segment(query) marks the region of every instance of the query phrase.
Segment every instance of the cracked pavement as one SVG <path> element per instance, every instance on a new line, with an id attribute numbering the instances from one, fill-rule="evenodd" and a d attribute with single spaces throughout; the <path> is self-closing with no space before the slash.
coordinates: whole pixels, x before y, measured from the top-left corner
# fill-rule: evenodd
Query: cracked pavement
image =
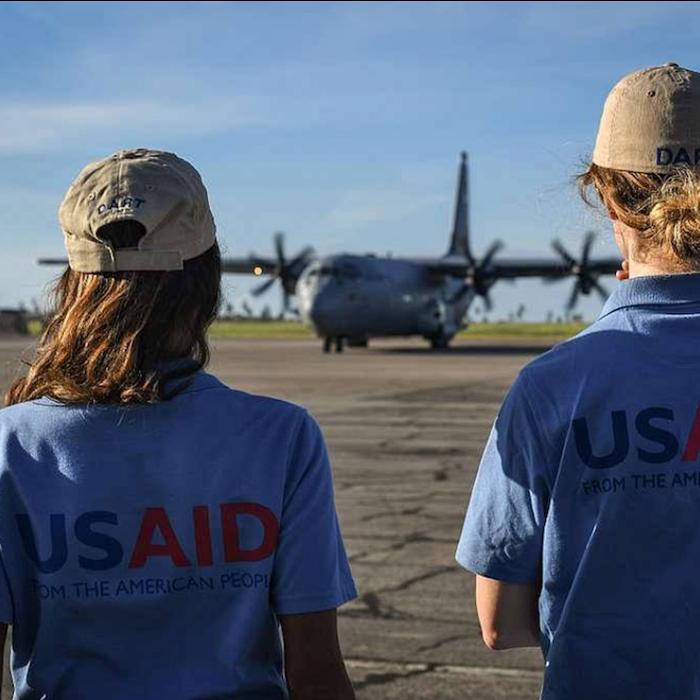
<path id="1" fill-rule="evenodd" d="M 481 641 L 474 608 L 472 577 L 455 564 L 454 552 L 476 467 L 491 424 L 503 395 L 521 367 L 544 347 L 488 346 L 464 339 L 451 352 L 431 353 L 416 340 L 374 342 L 369 349 L 352 349 L 341 355 L 323 355 L 318 341 L 215 340 L 210 369 L 230 386 L 285 398 L 305 405 L 318 419 L 326 435 L 333 463 L 337 506 L 360 597 L 339 610 L 341 642 L 358 700 L 420 699 L 537 700 L 541 681 L 542 660 L 538 650 L 488 651 Z M 29 345 L 24 339 L 0 340 L 0 379 L 3 392 L 16 372 L 21 349 Z"/>

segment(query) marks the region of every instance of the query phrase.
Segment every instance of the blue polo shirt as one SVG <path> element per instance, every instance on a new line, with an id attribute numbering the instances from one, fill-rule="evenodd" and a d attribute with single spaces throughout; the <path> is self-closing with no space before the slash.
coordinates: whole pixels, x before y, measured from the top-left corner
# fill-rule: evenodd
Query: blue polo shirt
<path id="1" fill-rule="evenodd" d="M 289 403 L 233 390 L 202 370 L 185 389 L 167 402 L 123 408 L 112 406 L 64 406 L 48 398 L 22 403 L 0 410 L 0 621 L 13 624 L 12 663 L 16 699 L 87 700 L 236 698 L 242 700 L 287 699 L 278 616 L 333 609 L 356 595 L 336 516 L 330 463 L 320 429 L 306 410 Z"/>
<path id="2" fill-rule="evenodd" d="M 638 277 L 621 283 L 606 303 L 598 320 L 578 336 L 553 348 L 526 366 L 509 391 L 497 417 L 479 467 L 456 556 L 462 567 L 483 576 L 512 583 L 542 583 L 539 605 L 542 649 L 546 660 L 542 696 L 543 700 L 700 700 L 700 274 Z"/>

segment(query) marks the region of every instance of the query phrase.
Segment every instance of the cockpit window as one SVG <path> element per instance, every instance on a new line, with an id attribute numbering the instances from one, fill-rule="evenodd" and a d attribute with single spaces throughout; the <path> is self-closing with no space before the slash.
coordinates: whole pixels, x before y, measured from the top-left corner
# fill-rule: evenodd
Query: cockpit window
<path id="1" fill-rule="evenodd" d="M 356 266 L 348 264 L 340 264 L 336 265 L 320 265 L 309 270 L 308 277 L 330 277 L 338 281 L 354 279 L 361 277 L 359 269 Z"/>

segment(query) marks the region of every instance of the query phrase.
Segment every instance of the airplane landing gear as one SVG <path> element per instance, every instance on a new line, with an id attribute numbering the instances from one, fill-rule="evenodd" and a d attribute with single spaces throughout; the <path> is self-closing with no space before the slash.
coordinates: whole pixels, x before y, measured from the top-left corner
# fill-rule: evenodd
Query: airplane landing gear
<path id="1" fill-rule="evenodd" d="M 328 337 L 324 338 L 323 349 L 323 353 L 330 353 L 334 346 L 336 353 L 342 353 L 344 350 L 344 344 L 345 342 L 343 337 L 338 336 L 334 338 L 332 337 Z"/>
<path id="2" fill-rule="evenodd" d="M 449 348 L 449 344 L 451 339 L 452 338 L 441 333 L 430 338 L 431 349 L 436 350 L 444 350 Z"/>

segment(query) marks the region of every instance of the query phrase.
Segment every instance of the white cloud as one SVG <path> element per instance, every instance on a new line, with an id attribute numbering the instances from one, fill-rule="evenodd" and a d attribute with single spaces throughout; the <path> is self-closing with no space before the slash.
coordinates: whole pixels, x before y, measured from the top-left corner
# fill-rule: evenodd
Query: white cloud
<path id="1" fill-rule="evenodd" d="M 103 138 L 106 133 L 121 138 L 138 135 L 158 129 L 163 135 L 207 132 L 261 122 L 265 119 L 249 105 L 233 103 L 215 105 L 177 104 L 164 101 L 98 102 L 68 103 L 0 102 L 0 154 L 7 155 L 55 150 L 77 140 L 87 140 L 96 136 Z"/>
<path id="2" fill-rule="evenodd" d="M 305 128 L 317 126 L 376 124 L 393 120 L 401 109 L 400 103 L 379 95 L 372 99 L 355 95 L 337 97 L 320 95 L 312 98 L 267 96 L 245 96 L 224 99 L 207 97 L 201 100 L 194 99 L 189 101 L 172 99 L 110 102 L 100 101 L 53 103 L 0 101 L 0 155 L 6 156 L 59 150 L 77 142 L 88 142 L 93 139 L 121 142 L 134 138 L 169 137 L 181 135 L 198 135 L 228 131 L 249 126 L 268 128 Z"/>

